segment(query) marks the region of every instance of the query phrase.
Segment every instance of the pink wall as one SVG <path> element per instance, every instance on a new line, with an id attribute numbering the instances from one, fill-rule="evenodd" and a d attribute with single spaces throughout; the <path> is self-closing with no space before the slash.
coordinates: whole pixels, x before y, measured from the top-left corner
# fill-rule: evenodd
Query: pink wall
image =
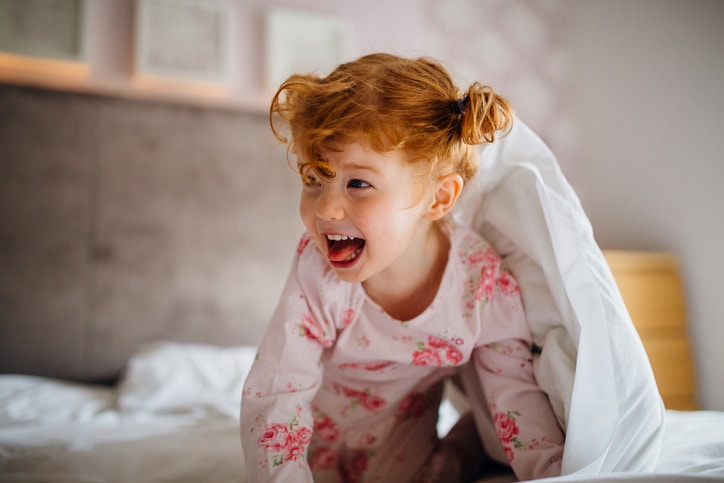
<path id="1" fill-rule="evenodd" d="M 669 251 L 679 256 L 686 290 L 690 332 L 696 361 L 700 403 L 704 408 L 724 410 L 724 388 L 720 369 L 724 366 L 724 309 L 721 293 L 724 282 L 724 190 L 720 187 L 724 174 L 724 95 L 721 90 L 724 85 L 724 2 L 713 0 L 692 1 L 668 0 L 608 1 L 580 0 L 572 3 L 572 32 L 573 58 L 578 68 L 574 74 L 580 149 L 576 164 L 578 191 L 602 247 Z"/>
<path id="2" fill-rule="evenodd" d="M 474 81 L 487 82 L 512 99 L 519 113 L 551 146 L 558 155 L 566 173 L 574 175 L 574 123 L 570 95 L 570 72 L 567 37 L 568 25 L 565 3 L 524 0 L 513 2 L 493 0 L 482 1 L 416 0 L 372 0 L 361 2 L 330 0 L 289 0 L 272 4 L 306 12 L 337 16 L 349 26 L 349 59 L 374 51 L 386 51 L 406 56 L 430 55 L 444 62 L 456 77 L 462 89 Z M 57 70 L 12 70 L 0 64 L 0 78 L 40 84 L 72 90 L 87 90 L 142 97 L 179 99 L 184 101 L 207 103 L 257 111 L 265 111 L 269 97 L 264 77 L 265 67 L 264 16 L 271 3 L 266 0 L 231 0 L 231 79 L 223 90 L 171 83 L 151 85 L 142 84 L 133 78 L 134 5 L 132 0 L 95 0 L 86 4 L 88 69 L 66 75 Z"/>
<path id="3" fill-rule="evenodd" d="M 132 81 L 133 0 L 95 0 L 87 2 L 89 69 L 40 75 L 30 70 L 0 68 L 0 80 L 38 83 L 66 89 L 97 90 L 132 96 L 181 99 L 185 102 L 209 103 L 258 112 L 265 111 L 263 18 L 269 4 L 340 16 L 350 27 L 350 58 L 378 50 L 413 56 L 428 54 L 440 58 L 464 84 L 477 80 L 488 82 L 512 99 L 520 115 L 554 150 L 592 220 L 597 237 L 604 247 L 665 250 L 677 253 L 683 262 L 690 307 L 690 320 L 697 359 L 703 406 L 713 409 L 724 409 L 724 386 L 718 383 L 720 368 L 724 366 L 724 353 L 719 348 L 724 337 L 724 313 L 718 292 L 724 284 L 724 229 L 719 212 L 724 204 L 724 192 L 716 185 L 724 176 L 722 168 L 723 137 L 717 131 L 724 125 L 721 87 L 724 83 L 721 48 L 724 43 L 724 4 L 716 0 L 702 0 L 693 3 L 680 0 L 599 1 L 585 0 L 394 0 L 343 1 L 339 0 L 233 0 L 232 75 L 228 90 L 222 93 L 175 86 L 141 86 Z"/>

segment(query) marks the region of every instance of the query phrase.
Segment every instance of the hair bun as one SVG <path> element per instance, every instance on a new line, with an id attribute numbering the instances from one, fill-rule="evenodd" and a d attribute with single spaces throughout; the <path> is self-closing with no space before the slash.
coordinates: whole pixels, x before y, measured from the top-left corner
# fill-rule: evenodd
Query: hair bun
<path id="1" fill-rule="evenodd" d="M 458 100 L 459 111 L 462 115 L 461 124 L 461 139 L 467 144 L 491 143 L 495 141 L 497 133 L 509 130 L 512 124 L 514 115 L 511 103 L 504 97 L 494 91 L 492 87 L 475 82 L 469 88 L 465 96 Z"/>

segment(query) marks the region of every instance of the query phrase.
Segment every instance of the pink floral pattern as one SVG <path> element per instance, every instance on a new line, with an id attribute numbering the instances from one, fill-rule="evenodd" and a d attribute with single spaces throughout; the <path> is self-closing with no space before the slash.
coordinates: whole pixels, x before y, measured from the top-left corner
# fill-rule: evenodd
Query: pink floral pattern
<path id="1" fill-rule="evenodd" d="M 519 442 L 517 438 L 519 431 L 516 421 L 516 418 L 521 414 L 517 411 L 510 411 L 506 413 L 498 412 L 493 414 L 493 422 L 509 463 L 512 463 L 515 455 L 513 447 L 518 447 Z"/>
<path id="2" fill-rule="evenodd" d="M 328 470 L 336 466 L 339 458 L 339 454 L 337 450 L 324 446 L 316 448 L 309 459 L 309 465 L 311 470 L 316 471 L 321 471 Z"/>
<path id="3" fill-rule="evenodd" d="M 520 411 L 515 410 L 505 413 L 499 412 L 495 412 L 493 416 L 493 422 L 499 439 L 504 448 L 509 463 L 513 462 L 516 450 L 532 450 L 538 448 L 543 443 L 549 442 L 545 435 L 539 438 L 534 438 L 529 441 L 524 441 L 519 438 L 520 431 L 516 421 L 521 415 Z M 490 409 L 494 409 L 494 404 Z"/>
<path id="4" fill-rule="evenodd" d="M 368 411 L 377 411 L 387 406 L 387 402 L 382 398 L 371 393 L 370 388 L 362 391 L 343 386 L 337 383 L 334 383 L 334 390 L 337 394 L 341 394 L 350 400 L 349 404 L 345 405 L 342 410 L 343 416 L 348 410 L 360 407 Z"/>
<path id="5" fill-rule="evenodd" d="M 308 312 L 301 315 L 301 323 L 299 326 L 299 335 L 318 342 L 324 347 L 328 348 L 332 346 L 333 342 L 323 327 L 315 321 L 313 317 Z"/>
<path id="6" fill-rule="evenodd" d="M 290 284 L 281 298 L 287 309 L 273 322 L 276 330 L 286 330 L 285 337 L 268 337 L 243 391 L 241 433 L 245 454 L 251 476 L 262 481 L 284 473 L 290 481 L 303 479 L 309 471 L 334 473 L 349 481 L 368 481 L 379 472 L 380 462 L 392 462 L 396 469 L 418 464 L 421 445 L 429 444 L 421 437 L 426 416 L 437 408 L 438 392 L 421 391 L 420 377 L 430 377 L 431 385 L 450 371 L 437 368 L 452 368 L 479 354 L 483 362 L 477 369 L 489 399 L 475 404 L 489 404 L 497 435 L 513 467 L 524 472 L 553 458 L 560 458 L 562 444 L 556 421 L 548 416 L 544 407 L 525 396 L 530 392 L 531 361 L 530 344 L 516 282 L 508 273 L 501 259 L 477 235 L 462 230 L 453 232 L 450 264 L 464 277 L 446 285 L 433 307 L 411 322 L 397 323 L 379 307 L 368 305 L 358 286 L 320 283 L 315 275 L 328 261 L 315 256 L 309 236 L 300 241 L 296 283 Z M 396 425 L 405 425 L 405 443 L 389 453 L 377 450 L 377 445 Z M 541 452 L 521 458 L 523 450 L 540 447 Z M 278 354 L 280 349 L 291 356 L 280 359 L 268 354 Z"/>
<path id="7" fill-rule="evenodd" d="M 485 345 L 485 347 L 493 351 L 497 352 L 506 356 L 510 356 L 516 359 L 518 367 L 522 369 L 532 369 L 533 361 L 529 347 L 519 342 L 514 345 L 500 342 L 495 342 L 490 344 Z M 490 370 L 495 373 L 499 374 L 503 374 L 503 367 L 497 365 L 491 364 Z M 503 359 L 498 359 L 497 362 L 510 362 Z"/>
<path id="8" fill-rule="evenodd" d="M 516 423 L 516 417 L 521 414 L 516 411 L 512 413 L 496 413 L 493 418 L 493 421 L 500 441 L 505 445 L 510 444 L 519 433 L 519 429 Z"/>
<path id="9" fill-rule="evenodd" d="M 399 405 L 398 410 L 397 417 L 402 420 L 411 419 L 416 419 L 422 417 L 426 409 L 430 406 L 431 400 L 425 394 L 419 393 L 413 393 L 407 395 Z"/>
<path id="10" fill-rule="evenodd" d="M 346 327 L 350 325 L 354 319 L 356 314 L 354 310 L 352 309 L 348 309 L 344 311 L 344 313 L 342 323 L 343 326 Z"/>
<path id="11" fill-rule="evenodd" d="M 438 367 L 459 365 L 463 359 L 463 353 L 452 343 L 439 337 L 429 335 L 426 345 L 423 341 L 417 341 L 418 349 L 413 352 L 412 357 L 412 364 L 420 366 L 427 366 Z"/>
<path id="12" fill-rule="evenodd" d="M 293 461 L 304 456 L 307 447 L 311 441 L 312 435 L 312 430 L 307 427 L 299 425 L 298 417 L 294 416 L 289 424 L 277 423 L 268 423 L 262 430 L 258 438 L 258 446 L 268 453 L 274 453 L 272 456 L 272 466 L 278 466 L 288 461 Z"/>
<path id="13" fill-rule="evenodd" d="M 475 299 L 479 301 L 484 299 L 489 301 L 493 298 L 496 288 L 504 294 L 508 296 L 517 294 L 519 290 L 517 283 L 509 273 L 501 269 L 502 260 L 497 253 L 489 247 L 471 254 L 468 259 L 471 264 L 482 264 L 479 284 L 475 293 Z"/>
<path id="14" fill-rule="evenodd" d="M 297 254 L 301 254 L 309 243 L 310 243 L 312 239 L 310 235 L 306 233 L 301 237 L 301 238 L 299 242 L 298 243 L 297 248 L 296 250 Z"/>
<path id="15" fill-rule="evenodd" d="M 350 483 L 361 483 L 363 480 L 363 476 L 369 466 L 369 455 L 364 451 L 358 451 L 345 466 L 345 471 L 346 481 Z"/>
<path id="16" fill-rule="evenodd" d="M 479 248 L 475 251 L 469 255 L 467 257 L 468 262 L 473 265 L 480 264 L 487 266 L 496 266 L 500 264 L 500 257 L 493 249 L 489 247 Z"/>
<path id="17" fill-rule="evenodd" d="M 379 371 L 384 369 L 392 365 L 394 363 L 387 361 L 383 362 L 357 363 L 345 363 L 337 365 L 340 369 L 344 369 L 348 368 L 365 370 L 366 371 Z"/>
<path id="18" fill-rule="evenodd" d="M 337 423 L 327 415 L 317 410 L 315 411 L 314 430 L 319 439 L 325 442 L 336 442 L 339 438 L 340 432 Z"/>
<path id="19" fill-rule="evenodd" d="M 504 268 L 502 259 L 493 249 L 482 242 L 473 238 L 469 238 L 464 240 L 458 255 L 459 260 L 470 267 L 472 274 L 465 282 L 464 295 L 466 308 L 472 312 L 478 304 L 491 302 L 497 293 L 507 296 L 516 296 L 520 293 L 517 283 L 510 273 Z M 466 316 L 470 316 L 469 312 Z"/>

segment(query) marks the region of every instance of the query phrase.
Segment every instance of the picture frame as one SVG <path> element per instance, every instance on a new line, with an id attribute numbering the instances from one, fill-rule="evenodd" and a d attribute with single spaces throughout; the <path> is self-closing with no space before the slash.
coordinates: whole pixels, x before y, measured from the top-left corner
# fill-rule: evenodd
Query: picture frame
<path id="1" fill-rule="evenodd" d="M 1 0 L 0 5 L 0 51 L 11 55 L 55 61 L 86 62 L 86 43 L 85 0 Z"/>
<path id="2" fill-rule="evenodd" d="M 343 18 L 331 15 L 278 7 L 267 9 L 265 17 L 265 29 L 266 67 L 265 82 L 268 89 L 273 90 L 291 74 L 296 73 L 316 72 L 322 75 L 333 69 L 348 58 L 349 52 L 350 28 Z"/>
<path id="3" fill-rule="evenodd" d="M 227 2 L 220 0 L 136 0 L 134 56 L 134 72 L 137 77 L 173 81 L 200 82 L 218 84 L 228 84 L 230 75 L 229 59 L 230 45 L 230 8 Z"/>

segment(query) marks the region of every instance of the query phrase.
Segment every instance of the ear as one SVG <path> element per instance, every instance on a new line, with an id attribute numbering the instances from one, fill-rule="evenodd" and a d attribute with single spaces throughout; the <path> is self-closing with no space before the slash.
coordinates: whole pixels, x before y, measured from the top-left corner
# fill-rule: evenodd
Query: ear
<path id="1" fill-rule="evenodd" d="M 462 177 L 457 174 L 448 174 L 438 179 L 435 188 L 434 199 L 430 206 L 426 216 L 428 219 L 435 220 L 441 219 L 451 211 L 460 195 L 464 184 Z"/>

